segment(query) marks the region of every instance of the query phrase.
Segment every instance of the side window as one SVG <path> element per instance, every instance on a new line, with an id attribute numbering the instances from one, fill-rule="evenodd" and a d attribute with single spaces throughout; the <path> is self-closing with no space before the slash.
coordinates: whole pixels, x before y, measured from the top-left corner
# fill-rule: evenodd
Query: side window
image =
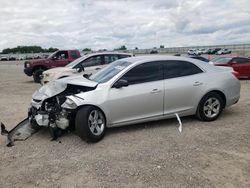
<path id="1" fill-rule="evenodd" d="M 121 79 L 124 79 L 128 81 L 129 85 L 142 83 L 154 81 L 161 80 L 163 79 L 163 70 L 161 67 L 161 63 L 159 62 L 147 62 L 149 63 L 144 63 L 137 66 L 128 71 Z"/>
<path id="2" fill-rule="evenodd" d="M 73 59 L 77 59 L 78 57 L 77 53 L 75 52 L 77 51 L 70 51 L 70 54 Z"/>
<path id="3" fill-rule="evenodd" d="M 105 54 L 104 59 L 105 64 L 108 64 L 119 59 L 118 56 L 119 55 L 106 55 Z"/>
<path id="4" fill-rule="evenodd" d="M 82 62 L 82 64 L 84 67 L 97 66 L 102 64 L 102 60 L 101 56 L 94 56 L 92 57 L 91 57 Z"/>
<path id="5" fill-rule="evenodd" d="M 66 59 L 68 59 L 68 52 L 66 51 L 59 51 L 55 56 L 57 60 Z"/>
<path id="6" fill-rule="evenodd" d="M 250 63 L 250 59 L 244 58 L 233 58 L 232 62 L 233 61 L 234 61 L 240 64 L 246 63 Z"/>
<path id="7" fill-rule="evenodd" d="M 124 55 L 126 54 L 122 55 L 119 55 L 119 59 L 131 57 L 130 55 Z"/>
<path id="8" fill-rule="evenodd" d="M 200 68 L 193 64 L 185 61 L 168 61 L 164 63 L 165 77 L 167 79 L 172 78 L 185 76 L 197 74 L 203 72 Z"/>

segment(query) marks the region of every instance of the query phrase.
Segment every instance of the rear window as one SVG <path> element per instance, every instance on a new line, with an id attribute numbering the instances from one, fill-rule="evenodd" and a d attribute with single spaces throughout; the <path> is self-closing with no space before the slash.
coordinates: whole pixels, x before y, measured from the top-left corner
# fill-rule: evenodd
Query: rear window
<path id="1" fill-rule="evenodd" d="M 77 52 L 75 51 L 70 51 L 70 54 L 73 59 L 77 59 L 78 57 Z"/>
<path id="2" fill-rule="evenodd" d="M 187 76 L 196 74 L 204 72 L 201 69 L 192 63 L 184 61 L 167 61 L 164 65 L 165 78 L 167 79 L 179 77 Z"/>

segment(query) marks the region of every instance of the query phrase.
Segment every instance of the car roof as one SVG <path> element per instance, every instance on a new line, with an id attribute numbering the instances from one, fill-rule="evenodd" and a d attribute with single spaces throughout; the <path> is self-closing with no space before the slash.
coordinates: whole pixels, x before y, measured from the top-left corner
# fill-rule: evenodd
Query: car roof
<path id="1" fill-rule="evenodd" d="M 140 56 L 132 57 L 124 59 L 122 59 L 132 63 L 137 63 L 151 61 L 156 61 L 173 60 L 186 61 L 190 61 L 190 59 L 193 60 L 193 59 L 187 57 L 177 56 L 161 55 L 157 55 L 149 56 L 151 55 L 148 55 L 144 56 Z"/>

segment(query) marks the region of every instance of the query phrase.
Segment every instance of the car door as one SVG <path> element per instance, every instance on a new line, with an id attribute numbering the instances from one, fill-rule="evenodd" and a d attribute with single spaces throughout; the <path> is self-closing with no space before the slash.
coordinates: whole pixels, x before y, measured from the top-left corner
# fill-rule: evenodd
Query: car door
<path id="1" fill-rule="evenodd" d="M 53 66 L 56 67 L 62 67 L 69 63 L 70 61 L 69 62 L 68 52 L 66 51 L 60 51 L 56 53 L 52 60 L 53 60 Z"/>
<path id="2" fill-rule="evenodd" d="M 136 66 L 123 75 L 120 79 L 127 80 L 129 85 L 126 87 L 119 88 L 119 89 L 111 87 L 108 96 L 108 104 L 110 112 L 110 119 L 112 125 L 116 124 L 138 120 L 142 120 L 147 118 L 161 116 L 163 115 L 163 98 L 164 94 L 163 83 L 163 70 L 161 66 L 160 62 L 148 62 Z"/>
<path id="3" fill-rule="evenodd" d="M 235 71 L 239 72 L 240 76 L 250 76 L 250 59 L 246 58 L 236 57 L 232 59 L 230 64 L 233 68 Z"/>
<path id="4" fill-rule="evenodd" d="M 164 115 L 169 115 L 175 113 L 190 113 L 194 112 L 202 94 L 202 88 L 205 83 L 204 78 L 205 74 L 202 70 L 191 62 L 183 61 L 165 61 L 164 66 L 164 87 L 165 91 L 164 100 Z"/>

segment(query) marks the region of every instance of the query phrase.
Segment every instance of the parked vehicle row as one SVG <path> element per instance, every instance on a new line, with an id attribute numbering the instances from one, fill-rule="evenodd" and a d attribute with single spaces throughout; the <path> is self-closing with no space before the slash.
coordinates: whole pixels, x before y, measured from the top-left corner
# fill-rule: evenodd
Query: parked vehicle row
<path id="1" fill-rule="evenodd" d="M 43 72 L 41 82 L 43 84 L 49 83 L 48 82 L 67 77 L 73 75 L 82 74 L 89 75 L 94 73 L 98 71 L 112 62 L 117 60 L 120 59 L 129 57 L 133 56 L 131 55 L 133 54 L 125 53 L 107 52 L 104 52 L 100 53 L 96 53 L 88 54 L 77 59 L 63 67 L 60 67 L 47 70 Z"/>
<path id="2" fill-rule="evenodd" d="M 38 55 L 28 56 L 9 56 L 4 55 L 0 56 L 0 61 L 9 61 L 24 60 L 28 60 L 37 59 L 41 59 L 45 56 L 44 55 L 42 56 Z"/>
<path id="3" fill-rule="evenodd" d="M 187 51 L 188 55 L 194 55 L 209 54 L 214 54 L 219 55 L 226 54 L 230 54 L 231 52 L 230 50 L 221 48 L 212 48 L 206 49 L 202 48 L 204 49 L 191 49 Z"/>

